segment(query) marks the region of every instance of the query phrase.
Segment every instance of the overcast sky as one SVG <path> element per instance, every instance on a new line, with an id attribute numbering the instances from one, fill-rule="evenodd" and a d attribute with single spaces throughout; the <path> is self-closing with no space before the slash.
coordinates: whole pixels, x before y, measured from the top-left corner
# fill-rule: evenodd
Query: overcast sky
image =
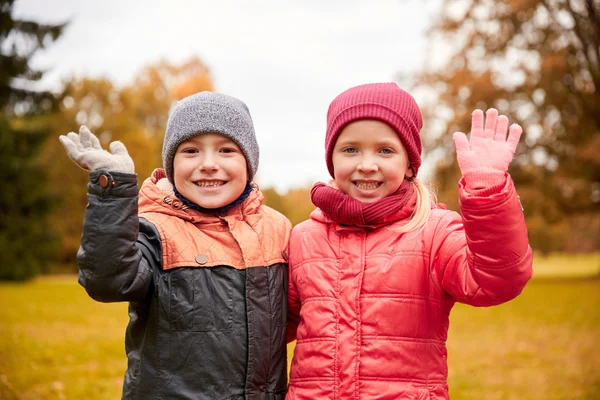
<path id="1" fill-rule="evenodd" d="M 410 0 L 211 0 L 16 0 L 15 16 L 43 22 L 71 21 L 63 36 L 46 51 L 36 58 L 34 65 L 51 68 L 43 83 L 56 86 L 62 79 L 70 76 L 107 77 L 117 84 L 127 84 L 144 65 L 156 62 L 162 58 L 178 63 L 197 55 L 210 67 L 216 90 L 240 98 L 248 105 L 254 120 L 261 152 L 257 182 L 263 187 L 274 186 L 281 191 L 329 179 L 324 160 L 324 140 L 326 111 L 331 100 L 346 88 L 363 83 L 396 80 L 398 73 L 409 74 L 419 69 L 425 55 L 425 31 L 433 16 L 434 2 Z M 427 164 L 419 173 L 427 173 Z"/>

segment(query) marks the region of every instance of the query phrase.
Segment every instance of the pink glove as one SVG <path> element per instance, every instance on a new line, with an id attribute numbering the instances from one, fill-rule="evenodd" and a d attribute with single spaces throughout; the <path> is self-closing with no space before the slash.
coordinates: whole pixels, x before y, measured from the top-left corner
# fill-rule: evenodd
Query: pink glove
<path id="1" fill-rule="evenodd" d="M 457 160 L 464 179 L 466 190 L 476 191 L 501 185 L 505 182 L 507 170 L 512 160 L 523 130 L 518 124 L 512 124 L 508 130 L 508 119 L 505 115 L 498 116 L 498 111 L 492 108 L 487 110 L 484 128 L 484 116 L 482 110 L 476 109 L 472 115 L 472 125 L 470 141 L 463 132 L 455 132 L 453 136 L 457 154 Z"/>

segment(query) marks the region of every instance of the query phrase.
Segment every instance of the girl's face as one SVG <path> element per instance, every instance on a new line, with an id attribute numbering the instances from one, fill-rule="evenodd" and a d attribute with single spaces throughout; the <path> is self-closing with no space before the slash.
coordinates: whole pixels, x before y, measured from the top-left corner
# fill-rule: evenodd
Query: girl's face
<path id="1" fill-rule="evenodd" d="M 372 203 L 395 192 L 406 177 L 412 177 L 413 173 L 409 166 L 408 155 L 397 134 L 389 125 L 377 120 L 360 120 L 349 124 L 342 131 L 338 138 L 333 150 L 332 159 L 335 177 L 334 182 L 339 190 L 364 203 Z"/>
<path id="2" fill-rule="evenodd" d="M 178 146 L 173 162 L 175 186 L 180 193 L 189 200 L 204 208 L 215 209 L 229 204 L 237 199 L 244 191 L 247 181 L 247 166 L 245 157 L 239 147 L 232 141 L 217 133 L 203 133 L 189 139 Z"/>

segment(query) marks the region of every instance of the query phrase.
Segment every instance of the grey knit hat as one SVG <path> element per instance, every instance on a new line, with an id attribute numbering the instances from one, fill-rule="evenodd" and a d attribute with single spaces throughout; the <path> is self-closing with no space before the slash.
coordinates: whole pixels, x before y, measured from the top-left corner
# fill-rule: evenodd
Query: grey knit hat
<path id="1" fill-rule="evenodd" d="M 173 162 L 177 147 L 186 140 L 199 134 L 212 132 L 221 134 L 236 143 L 240 148 L 245 156 L 248 167 L 248 181 L 252 180 L 257 170 L 259 162 L 259 149 L 255 134 L 252 118 L 246 105 L 239 99 L 219 93 L 203 91 L 187 97 L 177 102 L 170 114 L 164 139 L 162 152 L 163 166 L 170 182 L 174 184 L 173 171 Z"/>

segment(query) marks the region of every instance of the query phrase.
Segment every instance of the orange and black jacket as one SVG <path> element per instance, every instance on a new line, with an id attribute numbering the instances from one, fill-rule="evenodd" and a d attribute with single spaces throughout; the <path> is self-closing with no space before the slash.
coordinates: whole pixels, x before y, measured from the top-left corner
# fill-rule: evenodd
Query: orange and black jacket
<path id="1" fill-rule="evenodd" d="M 224 216 L 209 215 L 187 208 L 170 191 L 162 191 L 156 183 L 166 175 L 159 168 L 142 185 L 139 195 L 135 175 L 98 170 L 91 173 L 80 249 L 78 253 L 79 281 L 91 297 L 100 302 L 128 301 L 130 321 L 126 333 L 127 370 L 124 378 L 123 399 L 238 399 L 275 400 L 284 398 L 286 385 L 286 356 L 285 329 L 287 314 L 287 248 L 291 224 L 284 216 L 262 204 L 264 198 L 257 187 L 243 203 L 233 208 Z"/>

